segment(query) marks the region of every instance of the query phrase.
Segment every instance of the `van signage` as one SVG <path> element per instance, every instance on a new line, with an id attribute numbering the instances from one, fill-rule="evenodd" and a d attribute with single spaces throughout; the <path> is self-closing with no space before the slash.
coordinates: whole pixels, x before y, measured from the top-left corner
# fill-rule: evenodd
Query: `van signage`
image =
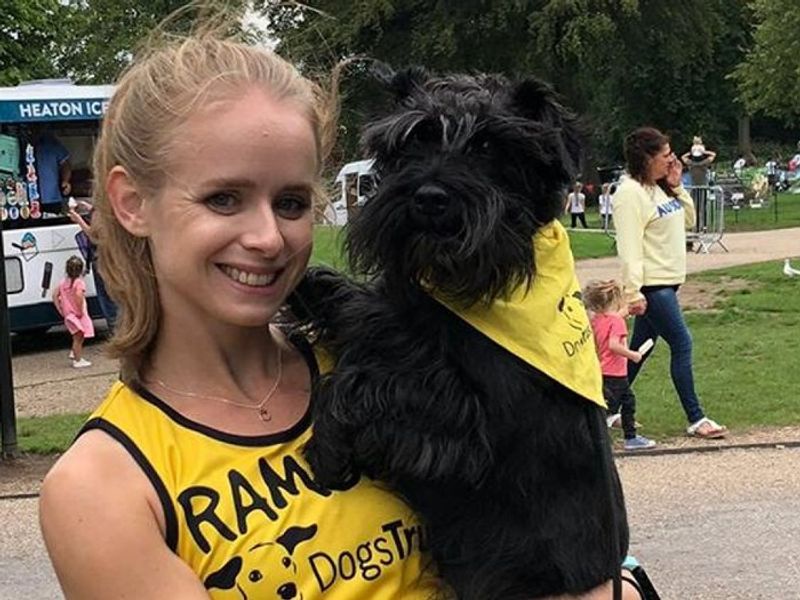
<path id="1" fill-rule="evenodd" d="M 15 122 L 56 121 L 65 120 L 96 120 L 102 118 L 106 111 L 108 104 L 108 98 L 90 99 L 38 100 L 8 101 L 0 101 L 0 121 Z"/>

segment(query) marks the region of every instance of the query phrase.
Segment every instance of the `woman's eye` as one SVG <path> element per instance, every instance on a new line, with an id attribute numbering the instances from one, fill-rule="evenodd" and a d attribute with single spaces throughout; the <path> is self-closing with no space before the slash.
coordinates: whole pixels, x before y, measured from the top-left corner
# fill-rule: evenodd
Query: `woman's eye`
<path id="1" fill-rule="evenodd" d="M 310 206 L 311 202 L 309 198 L 305 196 L 294 194 L 289 194 L 279 197 L 276 202 L 275 209 L 277 214 L 283 218 L 292 220 L 301 218 L 306 213 Z"/>
<path id="2" fill-rule="evenodd" d="M 210 209 L 220 213 L 227 214 L 232 213 L 238 205 L 238 197 L 231 193 L 219 193 L 207 197 L 204 202 Z"/>

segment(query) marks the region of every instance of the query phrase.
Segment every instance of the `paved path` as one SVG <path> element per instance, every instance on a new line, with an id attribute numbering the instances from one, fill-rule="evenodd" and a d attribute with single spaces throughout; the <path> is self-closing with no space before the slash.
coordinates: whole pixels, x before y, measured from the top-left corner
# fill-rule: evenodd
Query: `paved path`
<path id="1" fill-rule="evenodd" d="M 730 252 L 726 252 L 718 245 L 714 245 L 708 253 L 690 253 L 687 258 L 687 271 L 691 273 L 740 265 L 787 258 L 800 257 L 800 227 L 780 230 L 727 234 L 721 239 Z M 594 279 L 620 279 L 619 263 L 616 257 L 577 261 L 578 277 L 582 284 Z M 800 266 L 800 260 L 795 260 L 795 266 Z"/>
<path id="2" fill-rule="evenodd" d="M 712 453 L 624 457 L 617 460 L 626 493 L 632 536 L 631 551 L 645 564 L 664 600 L 771 600 L 800 598 L 800 561 L 796 552 L 800 538 L 800 513 L 797 509 L 797 491 L 800 487 L 800 449 L 765 449 L 761 450 L 728 450 Z M 62 597 L 38 534 L 35 499 L 0 501 L 3 534 L 0 538 L 0 600 L 54 600 Z"/>

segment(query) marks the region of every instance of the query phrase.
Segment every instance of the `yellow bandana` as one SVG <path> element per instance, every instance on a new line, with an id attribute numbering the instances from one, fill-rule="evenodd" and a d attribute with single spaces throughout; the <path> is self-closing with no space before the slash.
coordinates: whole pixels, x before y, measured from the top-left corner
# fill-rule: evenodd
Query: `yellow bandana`
<path id="1" fill-rule="evenodd" d="M 466 309 L 456 308 L 454 304 L 434 293 L 435 298 L 475 328 L 501 346 L 571 390 L 602 407 L 606 406 L 602 392 L 602 377 L 589 319 L 582 301 L 567 233 L 557 220 L 539 229 L 533 238 L 535 269 L 533 284 L 529 290 L 524 285 L 514 291 L 508 299 L 497 299 L 490 306 L 476 305 Z"/>

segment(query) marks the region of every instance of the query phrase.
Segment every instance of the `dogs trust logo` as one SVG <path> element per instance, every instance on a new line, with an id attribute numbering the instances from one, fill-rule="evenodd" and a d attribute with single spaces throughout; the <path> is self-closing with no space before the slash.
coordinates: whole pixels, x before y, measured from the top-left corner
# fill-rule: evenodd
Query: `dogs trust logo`
<path id="1" fill-rule="evenodd" d="M 303 596 L 297 584 L 297 566 L 293 558 L 294 551 L 299 543 L 312 539 L 317 532 L 317 525 L 311 525 L 307 527 L 291 527 L 273 542 L 265 542 L 254 545 L 242 556 L 235 556 L 218 570 L 207 577 L 204 582 L 206 589 L 216 588 L 226 590 L 237 589 L 242 600 L 253 600 L 257 598 L 283 600 L 302 600 Z"/>
<path id="2" fill-rule="evenodd" d="M 582 298 L 582 292 L 576 291 L 561 298 L 558 305 L 558 311 L 572 329 L 581 332 L 580 337 L 574 340 L 566 340 L 562 341 L 562 346 L 567 356 L 571 358 L 577 355 L 583 347 L 591 338 L 591 328 L 588 322 L 586 313 Z"/>
<path id="3" fill-rule="evenodd" d="M 585 311 L 582 299 L 582 295 L 580 291 L 576 291 L 569 295 L 562 297 L 558 305 L 558 310 L 566 320 L 570 327 L 579 331 L 583 331 L 586 326 Z"/>

